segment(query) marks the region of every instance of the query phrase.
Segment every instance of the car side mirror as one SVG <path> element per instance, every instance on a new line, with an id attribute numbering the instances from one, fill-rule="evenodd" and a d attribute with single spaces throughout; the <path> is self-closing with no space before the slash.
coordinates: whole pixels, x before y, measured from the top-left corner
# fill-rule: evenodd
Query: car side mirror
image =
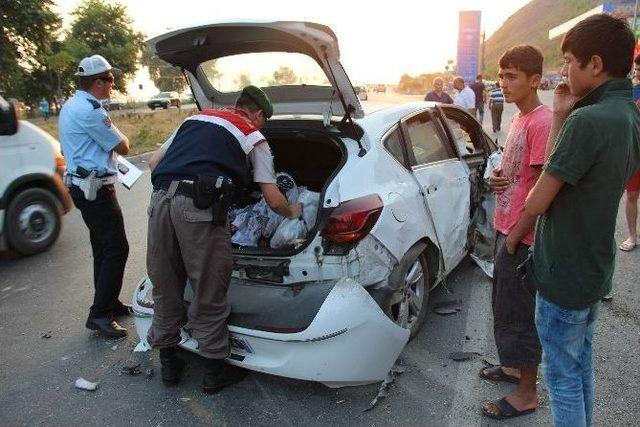
<path id="1" fill-rule="evenodd" d="M 17 115 L 16 106 L 14 102 L 6 101 L 4 98 L 0 97 L 0 135 L 12 135 L 17 133 L 18 127 L 18 122 Z"/>

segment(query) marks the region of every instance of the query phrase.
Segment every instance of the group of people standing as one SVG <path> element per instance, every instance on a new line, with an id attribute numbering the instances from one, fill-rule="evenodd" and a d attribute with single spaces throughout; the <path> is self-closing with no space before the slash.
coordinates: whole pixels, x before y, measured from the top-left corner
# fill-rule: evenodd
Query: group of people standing
<path id="1" fill-rule="evenodd" d="M 518 110 L 510 126 L 500 167 L 494 170 L 490 183 L 496 195 L 495 225 L 496 231 L 495 262 L 492 297 L 494 336 L 501 365 L 482 369 L 479 374 L 484 379 L 518 384 L 513 392 L 500 400 L 484 403 L 481 408 L 483 415 L 502 420 L 532 413 L 538 406 L 536 382 L 540 362 L 549 394 L 554 426 L 588 426 L 592 424 L 594 388 L 593 361 L 593 335 L 600 305 L 611 291 L 616 248 L 614 234 L 619 203 L 626 185 L 640 171 L 640 111 L 632 99 L 632 83 L 627 77 L 633 61 L 635 38 L 626 22 L 601 13 L 583 20 L 566 33 L 561 45 L 563 60 L 561 73 L 565 81 L 555 88 L 553 106 L 542 105 L 537 94 L 542 72 L 543 58 L 539 50 L 528 45 L 514 47 L 503 54 L 499 62 L 499 83 L 506 103 L 514 103 Z"/>
<path id="2" fill-rule="evenodd" d="M 614 233 L 619 202 L 626 184 L 640 168 L 640 113 L 632 99 L 632 86 L 628 78 L 636 39 L 626 23 L 602 13 L 581 21 L 566 34 L 561 45 L 564 61 L 561 72 L 566 81 L 556 88 L 552 107 L 543 105 L 537 95 L 544 60 L 539 50 L 527 44 L 507 50 L 499 60 L 499 92 L 489 94 L 489 105 L 501 113 L 503 102 L 514 103 L 518 110 L 509 129 L 501 165 L 493 171 L 490 183 L 496 195 L 495 226 L 496 230 L 495 265 L 492 298 L 495 340 L 501 365 L 480 370 L 480 378 L 518 384 L 512 394 L 481 406 L 484 415 L 502 420 L 534 412 L 538 404 L 536 378 L 541 361 L 556 426 L 587 426 L 592 424 L 593 388 L 592 341 L 600 302 L 611 290 L 615 254 Z M 230 350 L 226 320 L 230 310 L 225 298 L 232 270 L 231 243 L 226 221 L 216 222 L 211 209 L 201 209 L 201 177 L 225 177 L 237 185 L 257 182 L 270 208 L 285 217 L 300 217 L 301 205 L 289 204 L 276 185 L 272 153 L 260 130 L 274 110 L 266 94 L 255 86 L 245 87 L 233 108 L 202 111 L 185 120 L 150 160 L 153 188 L 149 210 L 147 268 L 154 285 L 154 317 L 147 342 L 159 348 L 163 382 L 174 385 L 179 380 L 184 363 L 176 354 L 181 328 L 187 321 L 191 332 L 200 344 L 200 354 L 208 360 L 202 389 L 211 394 L 242 379 L 243 373 L 223 363 Z M 99 100 L 108 98 L 118 71 L 99 55 L 82 59 L 78 67 L 79 89 L 61 110 L 60 137 L 69 170 L 68 186 L 89 230 L 93 255 L 95 297 L 85 326 L 109 337 L 125 337 L 126 331 L 113 319 L 132 314 L 131 307 L 118 300 L 128 251 L 122 214 L 115 195 L 116 154 L 127 154 L 130 142 L 111 121 Z M 482 117 L 486 97 L 481 75 L 472 89 L 459 78 L 453 82 L 459 94 L 453 99 L 443 91 L 443 79 L 437 79 L 426 100 L 460 104 Z M 188 277 L 196 298 L 187 311 L 182 300 Z M 86 180 L 98 180 L 97 194 L 86 192 Z M 636 243 L 634 233 L 627 248 Z"/>

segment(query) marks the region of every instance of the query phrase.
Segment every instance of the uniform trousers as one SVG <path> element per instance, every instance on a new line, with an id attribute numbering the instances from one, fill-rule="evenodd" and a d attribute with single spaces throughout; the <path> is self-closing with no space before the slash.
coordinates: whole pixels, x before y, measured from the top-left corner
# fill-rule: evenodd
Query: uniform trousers
<path id="1" fill-rule="evenodd" d="M 75 205 L 80 211 L 83 219 L 89 231 L 93 257 L 94 288 L 95 288 L 94 300 L 89 313 L 89 318 L 100 318 L 111 317 L 113 310 L 119 302 L 118 298 L 121 291 L 124 271 L 129 251 L 129 247 L 125 232 L 123 216 L 116 195 L 114 184 L 104 186 L 99 189 L 95 200 L 87 201 L 81 189 L 74 185 L 70 187 L 70 193 Z"/>
<path id="2" fill-rule="evenodd" d="M 175 193 L 177 181 L 174 181 L 168 190 L 154 190 L 148 210 L 149 219 L 148 227 L 147 266 L 149 277 L 153 285 L 154 315 L 147 339 L 150 345 L 161 348 L 177 345 L 180 341 L 180 328 L 184 327 L 198 343 L 199 352 L 204 358 L 217 359 L 226 358 L 230 354 L 229 337 L 226 320 L 230 313 L 230 307 L 227 301 L 227 291 L 230 283 L 233 263 L 230 233 L 227 226 L 217 226 L 212 223 L 212 209 L 201 210 L 195 207 L 190 197 Z M 193 300 L 187 305 L 184 301 L 184 293 L 187 280 L 193 291 Z"/>

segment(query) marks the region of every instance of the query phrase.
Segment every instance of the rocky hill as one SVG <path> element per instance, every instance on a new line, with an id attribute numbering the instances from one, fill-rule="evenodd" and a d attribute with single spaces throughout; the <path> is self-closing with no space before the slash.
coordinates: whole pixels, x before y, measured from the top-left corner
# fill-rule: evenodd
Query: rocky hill
<path id="1" fill-rule="evenodd" d="M 486 40 L 485 51 L 485 74 L 490 78 L 495 78 L 497 71 L 497 62 L 504 51 L 510 47 L 520 44 L 531 44 L 541 49 L 544 56 L 544 67 L 545 71 L 559 70 L 561 57 L 560 48 L 562 36 L 549 41 L 548 36 L 549 30 L 603 3 L 601 0 L 532 0 L 507 19 L 504 23 L 491 37 Z M 608 3 L 627 3 L 629 0 L 609 0 Z"/>

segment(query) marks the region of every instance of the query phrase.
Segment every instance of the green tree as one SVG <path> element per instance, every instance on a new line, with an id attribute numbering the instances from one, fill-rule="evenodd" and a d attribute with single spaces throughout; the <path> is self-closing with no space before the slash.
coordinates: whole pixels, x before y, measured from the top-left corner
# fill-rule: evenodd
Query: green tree
<path id="1" fill-rule="evenodd" d="M 105 57 L 112 65 L 121 69 L 123 74 L 121 78 L 116 80 L 116 89 L 126 94 L 126 80 L 134 75 L 138 68 L 138 60 L 143 48 L 144 35 L 132 28 L 132 19 L 128 16 L 125 6 L 118 4 L 108 4 L 103 0 L 86 0 L 77 7 L 71 15 L 75 17 L 64 45 L 71 51 L 72 56 L 80 54 L 83 55 L 77 58 L 76 64 L 84 56 L 91 54 L 99 54 Z"/>
<path id="2" fill-rule="evenodd" d="M 0 4 L 0 16 L 2 30 L 0 34 L 0 93 L 25 100 L 28 104 L 33 102 L 27 95 L 34 98 L 52 93 L 47 80 L 36 80 L 46 76 L 47 58 L 51 53 L 62 21 L 51 9 L 54 4 L 53 0 L 2 0 Z M 26 91 L 35 91 L 31 93 Z"/>
<path id="3" fill-rule="evenodd" d="M 285 66 L 280 66 L 278 70 L 273 73 L 273 79 L 269 81 L 269 85 L 289 85 L 296 84 L 298 79 L 293 69 L 289 67 Z"/>
<path id="4" fill-rule="evenodd" d="M 141 63 L 148 68 L 151 79 L 160 91 L 176 91 L 181 92 L 186 88 L 187 83 L 183 74 L 180 68 L 171 66 L 170 64 L 162 60 L 156 55 L 152 54 L 149 48 L 145 47 L 142 54 Z"/>
<path id="5" fill-rule="evenodd" d="M 251 80 L 249 76 L 245 73 L 241 73 L 238 77 L 234 79 L 234 83 L 236 84 L 238 90 L 240 90 L 249 85 L 251 85 Z"/>

